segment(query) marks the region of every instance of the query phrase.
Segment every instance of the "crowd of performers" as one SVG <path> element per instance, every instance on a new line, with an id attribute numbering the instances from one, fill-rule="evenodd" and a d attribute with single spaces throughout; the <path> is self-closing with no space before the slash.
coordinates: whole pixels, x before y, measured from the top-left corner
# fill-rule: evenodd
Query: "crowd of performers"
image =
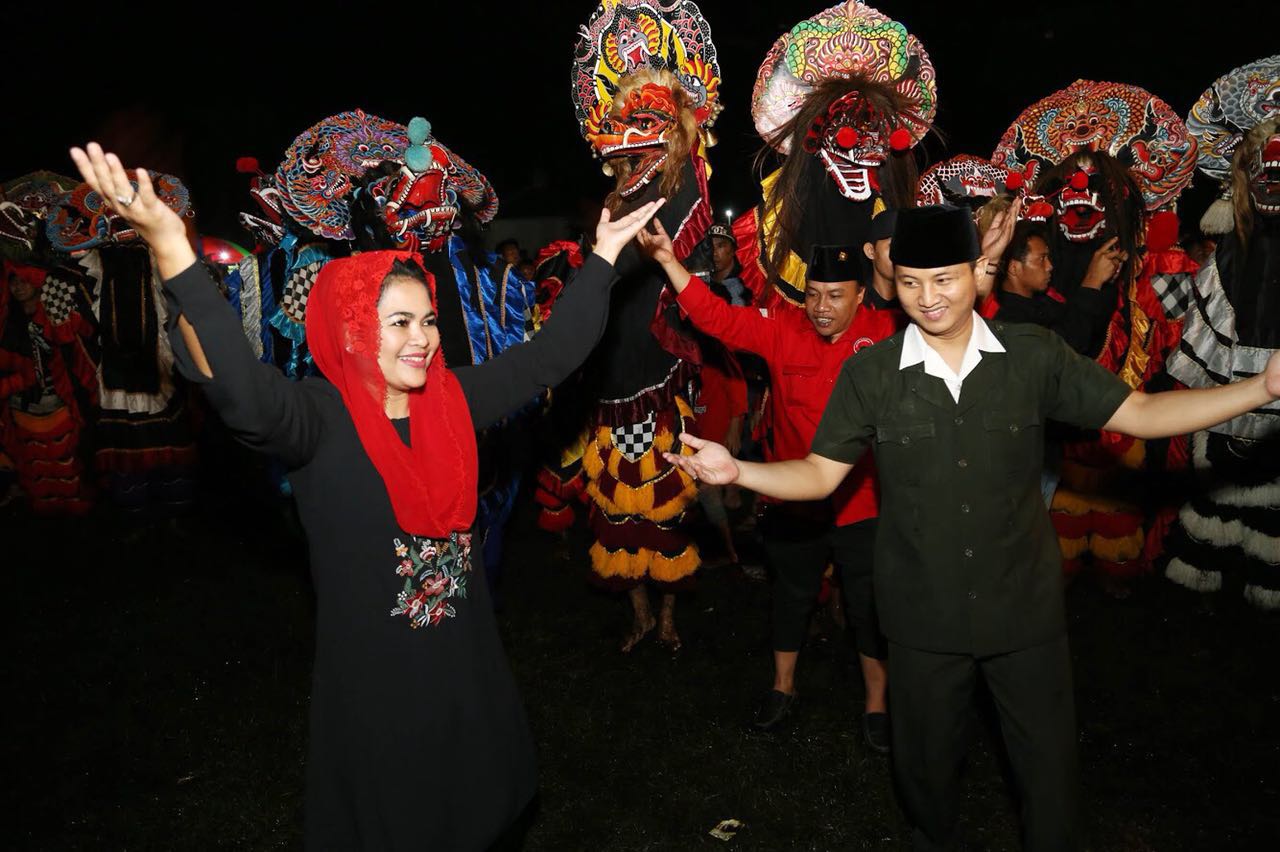
<path id="1" fill-rule="evenodd" d="M 496 190 L 419 116 L 403 124 L 356 109 L 324 118 L 297 136 L 273 171 L 242 159 L 255 209 L 241 217 L 253 250 L 193 233 L 188 193 L 178 177 L 129 170 L 94 146 L 75 155 L 80 179 L 39 171 L 0 185 L 0 446 L 13 488 L 40 514 L 82 514 L 104 497 L 132 511 L 172 511 L 192 501 L 199 408 L 276 462 L 276 486 L 295 497 L 310 539 L 319 606 L 306 833 L 312 846 L 422 848 L 412 797 L 446 802 L 438 848 L 483 848 L 501 834 L 534 791 L 532 743 L 493 625 L 485 583 L 468 583 L 473 560 L 492 571 L 501 563 L 502 532 L 523 482 L 552 534 L 585 520 L 593 577 L 632 602 L 623 652 L 649 636 L 677 651 L 676 602 L 702 561 L 685 516 L 696 499 L 734 562 L 738 559 L 724 504 L 759 493 L 760 533 L 773 575 L 774 679 L 752 723 L 769 731 L 791 714 L 807 618 L 831 565 L 842 573 L 867 692 L 862 734 L 873 750 L 891 752 L 918 848 L 943 848 L 954 839 L 962 733 L 924 737 L 922 730 L 954 730 L 979 670 L 1019 736 L 1008 734 L 1029 848 L 1069 848 L 1074 841 L 1074 721 L 1061 604 L 1062 581 L 1089 571 L 1118 597 L 1153 570 L 1195 590 L 1239 589 L 1254 606 L 1280 610 L 1280 403 L 1255 396 L 1280 344 L 1280 56 L 1255 61 L 1218 77 L 1184 118 L 1156 95 L 1127 83 L 1080 80 L 1030 106 L 1005 129 L 989 158 L 966 154 L 926 164 L 920 143 L 933 131 L 939 95 L 933 62 L 907 27 L 860 2 L 843 2 L 803 20 L 779 37 L 760 65 L 749 108 L 773 169 L 762 179 L 759 205 L 733 222 L 716 223 L 709 195 L 712 126 L 724 106 L 710 24 L 692 0 L 603 0 L 580 30 L 572 61 L 571 103 L 583 137 L 611 182 L 598 229 L 543 248 L 532 271 L 485 249 L 481 229 L 498 214 Z M 437 786 L 414 768 L 434 724 L 449 728 L 450 764 L 475 770 Z M 1135 413 L 1128 392 L 1233 387 L 1183 404 L 1201 414 Z M 1179 223 L 1176 202 L 1198 170 L 1222 189 L 1197 229 Z M 965 567 L 1002 546 L 1020 566 L 994 579 Z M 948 295 L 972 281 L 976 314 Z M 957 563 L 938 550 L 972 540 Z M 956 569 L 944 580 L 930 571 L 939 559 Z M 1180 243 L 1214 246 L 1195 260 Z M 945 596 L 970 601 L 967 618 Z M 994 523 L 991 541 L 970 535 Z"/>

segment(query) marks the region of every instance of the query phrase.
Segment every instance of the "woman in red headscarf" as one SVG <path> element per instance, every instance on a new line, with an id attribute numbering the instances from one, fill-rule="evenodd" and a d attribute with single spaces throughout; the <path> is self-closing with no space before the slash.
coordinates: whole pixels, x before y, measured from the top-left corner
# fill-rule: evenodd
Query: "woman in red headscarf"
<path id="1" fill-rule="evenodd" d="M 593 253 L 557 305 L 556 316 L 535 339 L 479 366 L 447 368 L 441 356 L 429 276 L 409 252 L 372 252 L 332 261 L 323 268 L 307 300 L 307 340 L 323 378 L 294 383 L 254 358 L 237 319 L 191 251 L 181 220 L 156 198 L 145 170 L 138 170 L 136 191 L 118 159 L 92 144 L 71 154 L 86 181 L 149 243 L 166 284 L 174 358 L 240 440 L 285 462 L 308 538 L 318 606 L 305 831 L 308 848 L 480 850 L 495 842 L 531 800 L 536 784 L 533 743 L 500 642 L 470 533 L 476 510 L 477 466 L 475 434 L 561 380 L 579 365 L 603 334 L 616 255 L 661 205 L 649 204 L 615 223 L 603 213 Z"/>

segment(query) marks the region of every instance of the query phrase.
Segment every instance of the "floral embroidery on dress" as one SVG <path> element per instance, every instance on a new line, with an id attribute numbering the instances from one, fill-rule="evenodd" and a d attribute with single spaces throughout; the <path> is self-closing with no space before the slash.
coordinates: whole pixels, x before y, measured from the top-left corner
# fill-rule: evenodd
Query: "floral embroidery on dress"
<path id="1" fill-rule="evenodd" d="M 397 606 L 390 611 L 391 616 L 406 616 L 413 628 L 437 625 L 446 618 L 456 617 L 457 612 L 449 600 L 454 598 L 463 599 L 467 598 L 467 583 L 471 569 L 470 561 L 472 534 L 455 532 L 447 539 L 433 539 L 411 536 L 407 544 L 395 538 L 395 554 L 398 560 L 396 574 L 405 578 L 403 590 L 397 595 Z"/>

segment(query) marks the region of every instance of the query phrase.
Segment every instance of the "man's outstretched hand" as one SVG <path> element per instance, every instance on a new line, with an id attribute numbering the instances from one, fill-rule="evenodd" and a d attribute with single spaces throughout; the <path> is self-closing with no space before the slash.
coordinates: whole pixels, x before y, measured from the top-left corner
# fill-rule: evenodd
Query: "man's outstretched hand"
<path id="1" fill-rule="evenodd" d="M 663 453 L 664 458 L 670 463 L 675 465 L 698 481 L 714 485 L 731 484 L 737 480 L 740 472 L 737 462 L 723 445 L 685 433 L 680 433 L 679 440 L 697 451 L 693 456 L 684 456 L 671 453 Z"/>

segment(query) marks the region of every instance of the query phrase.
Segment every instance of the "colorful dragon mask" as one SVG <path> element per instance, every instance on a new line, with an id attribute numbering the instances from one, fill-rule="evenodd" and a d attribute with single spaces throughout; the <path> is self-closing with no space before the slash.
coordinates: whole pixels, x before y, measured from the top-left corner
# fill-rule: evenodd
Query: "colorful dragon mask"
<path id="1" fill-rule="evenodd" d="M 803 141 L 806 152 L 818 157 L 840 193 L 850 200 L 865 201 L 877 190 L 876 169 L 884 163 L 891 151 L 906 151 L 926 134 L 936 110 L 936 84 L 933 66 L 919 41 L 907 32 L 904 26 L 861 2 L 849 0 L 798 23 L 775 42 L 758 71 L 752 95 L 752 116 L 759 135 L 779 153 L 790 154 L 791 136 L 781 131 L 792 123 L 821 84 L 834 79 L 863 80 L 886 85 L 902 95 L 909 108 L 891 112 L 874 106 L 857 87 L 836 97 L 814 119 Z"/>
<path id="2" fill-rule="evenodd" d="M 137 233 L 121 218 L 112 213 L 98 193 L 82 182 L 71 191 L 61 196 L 50 210 L 46 222 L 46 234 L 54 250 L 76 256 L 105 245 L 129 244 L 139 240 Z M 157 196 L 169 207 L 181 216 L 191 215 L 188 190 L 176 177 L 158 173 L 149 173 Z M 136 171 L 125 170 L 133 191 L 137 191 Z"/>
<path id="3" fill-rule="evenodd" d="M 1193 105 L 1186 122 L 1189 133 L 1198 143 L 1199 156 L 1198 167 L 1205 174 L 1217 180 L 1226 179 L 1230 172 L 1232 156 L 1246 133 L 1259 124 L 1280 114 L 1280 55 L 1275 55 L 1237 68 L 1219 78 Z"/>
<path id="4" fill-rule="evenodd" d="M 921 176 L 918 189 L 918 204 L 922 206 L 944 204 L 967 207 L 975 211 L 997 196 L 1018 194 L 1026 185 L 1021 172 L 1011 172 L 982 158 L 966 154 L 961 154 L 931 167 Z"/>
<path id="5" fill-rule="evenodd" d="M 1196 160 L 1196 143 L 1181 120 L 1165 102 L 1139 87 L 1117 83 L 1080 80 L 1027 108 L 1006 131 L 992 157 L 993 164 L 1023 173 L 1030 181 L 1079 150 L 1108 152 L 1129 169 L 1140 186 L 1146 208 L 1153 211 L 1172 204 L 1192 179 Z"/>
<path id="6" fill-rule="evenodd" d="M 1099 183 L 1101 179 L 1096 168 L 1091 163 L 1082 162 L 1079 168 L 1057 194 L 1056 212 L 1059 228 L 1069 242 L 1089 242 L 1099 235 L 1106 226 L 1106 212 L 1102 201 Z"/>
<path id="7" fill-rule="evenodd" d="M 572 95 L 580 130 L 595 155 L 605 160 L 605 173 L 614 174 L 612 162 L 623 158 L 632 161 L 617 190 L 624 198 L 634 195 L 664 167 L 672 135 L 680 131 L 682 113 L 691 113 L 697 136 L 694 152 L 713 143 L 709 130 L 721 109 L 719 97 L 720 72 L 709 26 L 696 4 L 687 0 L 603 0 L 579 34 L 572 74 Z"/>
<path id="8" fill-rule="evenodd" d="M 432 137 L 430 123 L 417 117 L 407 127 L 356 110 L 325 118 L 295 139 L 273 176 L 261 178 L 251 192 L 269 217 L 270 222 L 252 221 L 256 217 L 242 217 L 259 238 L 283 234 L 279 227 L 285 215 L 314 235 L 338 241 L 355 241 L 357 228 L 383 228 L 398 249 L 437 251 L 460 225 L 463 214 L 473 216 L 481 225 L 491 220 L 497 213 L 498 198 L 485 176 Z M 358 220 L 357 209 L 373 209 L 375 222 Z M 363 193 L 373 204 L 362 207 L 357 202 Z"/>
<path id="9" fill-rule="evenodd" d="M 600 121 L 600 130 L 590 139 L 599 156 L 606 160 L 605 173 L 613 174 L 615 170 L 611 161 L 623 159 L 632 161 L 617 190 L 626 199 L 643 189 L 663 168 L 669 157 L 669 145 L 683 130 L 680 120 L 682 108 L 689 101 L 678 88 L 673 88 L 670 74 L 639 71 L 628 82 L 640 85 L 621 89 L 610 114 Z"/>
<path id="10" fill-rule="evenodd" d="M 800 22 L 774 42 L 757 74 L 752 96 L 752 117 L 759 135 L 782 154 L 789 154 L 790 139 L 779 138 L 777 131 L 794 118 L 818 83 L 833 78 L 861 77 L 893 86 L 916 106 L 910 115 L 903 115 L 901 127 L 910 134 L 909 145 L 914 145 L 927 131 L 937 109 L 935 71 L 920 42 L 899 23 L 857 0 L 848 0 Z M 841 126 L 857 123 L 859 107 L 853 103 L 829 107 L 827 123 L 838 133 Z M 886 117 L 863 113 L 862 117 L 874 119 L 871 129 Z M 894 128 L 890 128 L 879 141 L 883 145 Z M 847 119 L 839 119 L 840 114 L 853 112 Z"/>
<path id="11" fill-rule="evenodd" d="M 1265 216 L 1280 216 L 1280 115 L 1255 129 L 1246 143 L 1245 153 L 1246 159 L 1243 165 L 1247 171 L 1249 191 L 1256 211 Z"/>
<path id="12" fill-rule="evenodd" d="M 903 151 L 912 146 L 913 139 L 908 130 L 898 125 L 898 120 L 875 106 L 857 89 L 836 99 L 812 123 L 805 137 L 804 148 L 807 153 L 817 156 L 842 195 L 850 200 L 865 201 L 879 188 L 876 172 L 887 158 L 890 150 Z"/>
<path id="13" fill-rule="evenodd" d="M 8 181 L 0 186 L 0 253 L 17 257 L 31 251 L 41 222 L 61 197 L 76 188 L 77 180 L 47 171 L 37 171 Z"/>

